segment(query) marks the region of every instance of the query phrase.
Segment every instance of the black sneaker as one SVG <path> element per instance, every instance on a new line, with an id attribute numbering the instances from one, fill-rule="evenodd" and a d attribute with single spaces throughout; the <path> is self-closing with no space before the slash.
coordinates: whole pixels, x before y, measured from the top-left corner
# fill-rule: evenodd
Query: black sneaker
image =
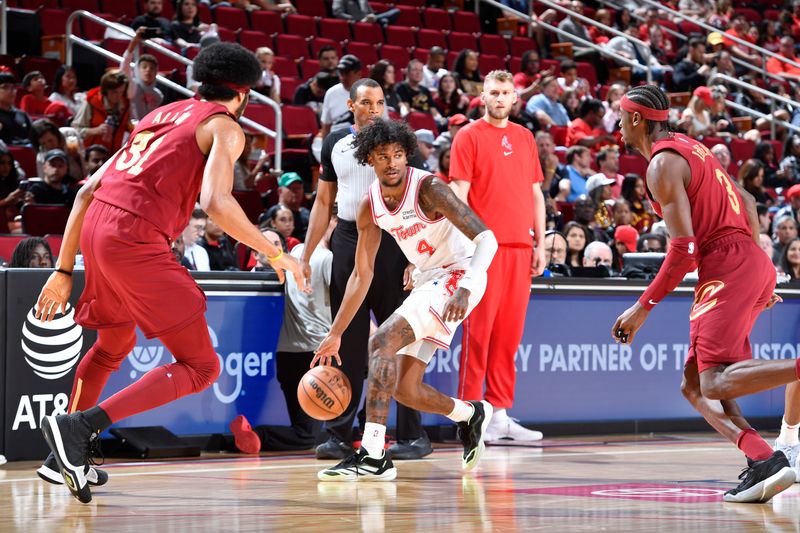
<path id="1" fill-rule="evenodd" d="M 327 441 L 317 446 L 315 451 L 317 459 L 344 459 L 354 452 L 352 446 L 332 436 Z"/>
<path id="2" fill-rule="evenodd" d="M 90 442 L 98 437 L 80 411 L 69 415 L 47 416 L 42 420 L 42 431 L 49 447 L 53 453 L 66 485 L 75 497 L 83 503 L 89 503 L 92 498 L 85 471 L 85 467 L 89 460 Z"/>
<path id="3" fill-rule="evenodd" d="M 43 480 L 56 485 L 60 485 L 64 483 L 63 476 L 62 476 L 54 455 L 52 451 L 37 471 L 37 475 Z M 86 464 L 84 469 L 86 478 L 90 486 L 101 486 L 107 483 L 108 479 L 108 475 L 106 471 L 95 467 L 90 464 Z"/>
<path id="4" fill-rule="evenodd" d="M 788 460 L 782 451 L 776 451 L 769 459 L 758 461 L 748 460 L 748 467 L 738 476 L 742 481 L 739 486 L 725 493 L 724 502 L 749 503 L 765 503 L 779 493 L 793 486 L 795 479 L 795 474 Z"/>
<path id="5" fill-rule="evenodd" d="M 392 459 L 399 460 L 410 460 L 422 458 L 431 454 L 433 450 L 429 437 L 424 433 L 420 438 L 413 440 L 402 440 L 398 441 L 388 448 L 389 453 L 390 452 Z"/>
<path id="6" fill-rule="evenodd" d="M 474 408 L 474 413 L 468 422 L 459 422 L 457 433 L 464 447 L 462 463 L 462 469 L 469 471 L 476 467 L 484 450 L 485 446 L 483 440 L 484 435 L 493 413 L 493 407 L 489 403 L 485 401 L 468 401 Z"/>
<path id="7" fill-rule="evenodd" d="M 384 449 L 382 458 L 378 459 L 371 458 L 363 447 L 358 450 L 335 466 L 318 472 L 318 480 L 323 481 L 390 481 L 396 478 L 397 472 L 389 455 Z"/>

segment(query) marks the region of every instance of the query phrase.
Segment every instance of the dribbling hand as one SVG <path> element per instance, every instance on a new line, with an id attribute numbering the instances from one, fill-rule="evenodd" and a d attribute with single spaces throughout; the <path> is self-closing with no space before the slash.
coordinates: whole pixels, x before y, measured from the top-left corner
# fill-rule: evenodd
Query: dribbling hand
<path id="1" fill-rule="evenodd" d="M 342 365 L 341 360 L 338 352 L 341 344 L 341 337 L 337 335 L 329 333 L 323 340 L 318 348 L 315 352 L 315 355 L 311 362 L 310 367 L 312 368 L 318 364 L 324 366 L 330 366 L 332 361 L 335 360 L 340 367 Z"/>
<path id="2" fill-rule="evenodd" d="M 617 343 L 628 344 L 632 344 L 634 338 L 637 332 L 646 321 L 649 311 L 640 305 L 637 301 L 634 305 L 629 308 L 618 317 L 611 330 L 612 336 Z"/>
<path id="3" fill-rule="evenodd" d="M 41 291 L 36 306 L 36 318 L 43 321 L 48 321 L 52 320 L 59 310 L 64 314 L 66 311 L 66 306 L 70 296 L 72 288 L 72 277 L 58 272 L 53 272 L 48 279 Z"/>

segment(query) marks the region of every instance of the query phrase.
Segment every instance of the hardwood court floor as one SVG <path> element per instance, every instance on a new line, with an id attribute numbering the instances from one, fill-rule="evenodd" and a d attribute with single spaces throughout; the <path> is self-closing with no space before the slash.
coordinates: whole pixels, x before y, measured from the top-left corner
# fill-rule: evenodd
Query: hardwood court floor
<path id="1" fill-rule="evenodd" d="M 550 439 L 541 448 L 489 447 L 477 472 L 461 477 L 459 451 L 440 448 L 426 460 L 398 462 L 398 481 L 385 483 L 318 483 L 314 474 L 325 463 L 306 456 L 283 457 L 214 455 L 195 460 L 145 463 L 119 462 L 105 465 L 111 477 L 109 484 L 95 489 L 93 503 L 82 506 L 64 488 L 42 483 L 34 474 L 35 463 L 11 463 L 0 467 L 0 532 L 15 531 L 157 531 L 184 532 L 206 531 L 425 532 L 610 531 L 728 532 L 751 531 L 800 531 L 800 483 L 765 505 L 724 504 L 720 494 L 735 485 L 744 460 L 737 449 L 709 434 L 681 436 Z"/>

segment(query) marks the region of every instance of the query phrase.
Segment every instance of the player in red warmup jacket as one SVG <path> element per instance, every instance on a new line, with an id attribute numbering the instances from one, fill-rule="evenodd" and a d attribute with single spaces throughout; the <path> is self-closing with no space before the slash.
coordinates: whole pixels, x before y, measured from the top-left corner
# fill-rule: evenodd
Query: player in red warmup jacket
<path id="1" fill-rule="evenodd" d="M 237 121 L 247 105 L 250 88 L 261 78 L 260 65 L 253 54 L 237 44 L 219 43 L 202 50 L 194 62 L 194 78 L 201 83 L 197 97 L 162 106 L 141 119 L 127 143 L 90 178 L 77 195 L 67 226 L 57 267 L 42 289 L 37 305 L 37 317 L 50 321 L 59 309 L 63 311 L 70 296 L 75 256 L 79 245 L 85 261 L 86 284 L 76 308 L 76 321 L 83 326 L 98 330 L 98 339 L 78 365 L 67 415 L 45 417 L 41 427 L 52 453 L 38 471 L 41 478 L 54 483 L 65 482 L 75 497 L 85 504 L 92 499 L 89 484 L 100 485 L 108 479 L 106 474 L 88 465 L 90 447 L 97 436 L 114 422 L 208 388 L 219 375 L 219 360 L 211 343 L 205 318 L 205 295 L 172 254 L 171 241 L 181 234 L 197 201 L 227 234 L 266 255 L 282 282 L 285 269 L 294 275 L 299 287 L 305 287 L 298 262 L 271 243 L 249 221 L 232 194 L 234 164 L 243 150 L 245 137 Z M 177 361 L 151 370 L 134 383 L 97 405 L 97 400 L 111 372 L 116 370 L 137 341 L 134 327 L 138 326 L 148 338 L 158 337 Z"/>
<path id="2" fill-rule="evenodd" d="M 759 226 L 754 199 L 729 177 L 716 158 L 705 145 L 687 136 L 669 131 L 667 122 L 669 109 L 668 97 L 656 86 L 641 86 L 630 90 L 622 99 L 620 124 L 626 147 L 639 151 L 649 162 L 646 178 L 646 187 L 655 211 L 664 218 L 671 240 L 668 254 L 657 276 L 637 302 L 618 318 L 611 331 L 618 342 L 631 343 L 653 307 L 678 285 L 686 273 L 698 267 L 699 277 L 690 314 L 690 346 L 681 389 L 684 396 L 714 429 L 737 445 L 747 457 L 749 467 L 741 476 L 742 484 L 724 494 L 724 501 L 762 503 L 794 484 L 795 475 L 782 451 L 774 451 L 745 420 L 734 399 L 797 381 L 800 370 L 800 360 L 767 361 L 753 360 L 748 336 L 761 311 L 778 303 L 781 299 L 773 293 L 776 281 L 775 269 L 758 245 Z"/>

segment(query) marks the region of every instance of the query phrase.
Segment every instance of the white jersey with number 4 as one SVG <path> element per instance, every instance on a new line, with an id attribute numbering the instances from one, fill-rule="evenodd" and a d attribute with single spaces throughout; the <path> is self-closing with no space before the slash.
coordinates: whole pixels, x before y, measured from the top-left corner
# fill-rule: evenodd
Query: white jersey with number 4
<path id="1" fill-rule="evenodd" d="M 368 194 L 374 223 L 388 233 L 396 240 L 409 262 L 416 266 L 415 282 L 422 281 L 417 277 L 440 269 L 458 265 L 466 267 L 475 250 L 475 244 L 448 220 L 443 217 L 433 220 L 427 218 L 420 207 L 418 199 L 420 184 L 430 173 L 420 169 L 407 167 L 406 187 L 403 198 L 394 210 L 388 209 L 384 203 L 379 180 L 375 180 L 370 186 Z"/>

